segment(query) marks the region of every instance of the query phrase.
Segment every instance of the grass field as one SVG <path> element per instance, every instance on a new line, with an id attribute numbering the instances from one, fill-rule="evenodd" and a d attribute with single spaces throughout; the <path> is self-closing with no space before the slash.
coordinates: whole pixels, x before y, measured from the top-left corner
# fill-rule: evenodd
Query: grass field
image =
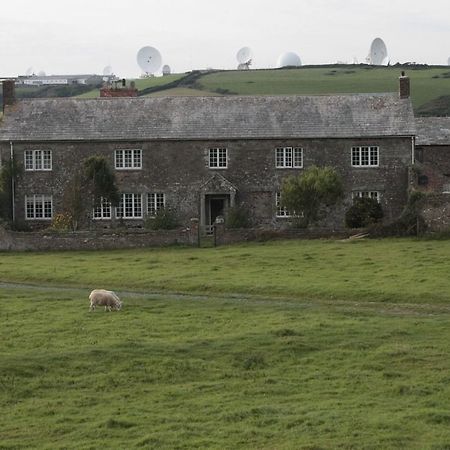
<path id="1" fill-rule="evenodd" d="M 417 107 L 439 96 L 446 95 L 450 92 L 450 79 L 448 68 L 430 68 L 419 70 L 409 70 L 404 68 L 390 67 L 379 68 L 351 66 L 334 68 L 326 67 L 305 68 L 282 70 L 237 71 L 219 72 L 204 76 L 199 81 L 205 90 L 224 89 L 238 94 L 251 95 L 271 94 L 275 95 L 286 94 L 312 95 L 346 93 L 365 93 L 398 92 L 398 80 L 401 70 L 405 70 L 411 79 L 411 86 L 413 106 Z"/>
<path id="2" fill-rule="evenodd" d="M 450 448 L 450 386 L 448 344 L 450 338 L 449 263 L 450 241 L 419 241 L 409 239 L 361 242 L 319 241 L 274 242 L 207 249 L 176 248 L 132 251 L 0 254 L 0 282 L 1 351 L 0 358 L 0 448 L 86 449 L 111 448 L 191 449 L 196 448 L 233 449 L 379 449 L 402 448 L 443 450 Z M 125 307 L 120 313 L 88 312 L 88 292 L 93 287 L 114 287 L 119 291 Z"/>

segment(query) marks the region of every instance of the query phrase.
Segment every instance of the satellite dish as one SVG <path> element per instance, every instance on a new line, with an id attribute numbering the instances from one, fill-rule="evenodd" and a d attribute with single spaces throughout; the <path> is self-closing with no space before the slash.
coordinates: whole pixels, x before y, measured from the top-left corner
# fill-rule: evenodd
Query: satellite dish
<path id="1" fill-rule="evenodd" d="M 251 48 L 247 47 L 243 47 L 236 53 L 236 58 L 239 64 L 246 64 L 250 66 L 253 55 Z"/>
<path id="2" fill-rule="evenodd" d="M 293 52 L 287 52 L 280 55 L 277 62 L 277 67 L 279 68 L 291 66 L 297 67 L 302 65 L 300 57 L 295 53 Z"/>
<path id="3" fill-rule="evenodd" d="M 32 67 L 28 67 L 25 73 L 25 75 L 29 77 L 29 76 L 33 75 L 33 69 Z"/>
<path id="4" fill-rule="evenodd" d="M 170 75 L 171 73 L 171 69 L 169 65 L 165 65 L 162 67 L 162 71 L 163 75 Z"/>
<path id="5" fill-rule="evenodd" d="M 369 53 L 367 60 L 369 64 L 374 65 L 383 65 L 386 61 L 388 57 L 388 54 L 386 46 L 384 42 L 381 38 L 377 38 L 372 41 Z"/>
<path id="6" fill-rule="evenodd" d="M 240 64 L 237 66 L 237 70 L 248 70 L 250 69 L 249 64 Z"/>
<path id="7" fill-rule="evenodd" d="M 162 58 L 160 52 L 154 47 L 147 46 L 140 49 L 137 54 L 137 60 L 138 64 L 145 74 L 148 75 L 153 74 L 158 71 L 161 66 L 162 62 Z"/>
<path id="8" fill-rule="evenodd" d="M 38 72 L 38 76 L 41 77 L 45 77 L 46 75 L 45 71 L 42 70 Z"/>

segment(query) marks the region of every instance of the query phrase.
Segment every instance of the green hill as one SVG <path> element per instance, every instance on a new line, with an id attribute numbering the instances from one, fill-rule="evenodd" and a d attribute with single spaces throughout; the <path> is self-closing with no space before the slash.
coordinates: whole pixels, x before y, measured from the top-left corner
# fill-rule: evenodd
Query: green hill
<path id="1" fill-rule="evenodd" d="M 131 80 L 135 82 L 140 95 L 289 95 L 293 94 L 306 95 L 395 92 L 398 90 L 398 79 L 403 69 L 411 79 L 411 93 L 414 109 L 418 115 L 445 115 L 450 113 L 450 70 L 449 66 L 399 65 L 387 67 L 375 67 L 361 64 L 359 65 L 337 65 L 305 66 L 296 68 L 238 71 L 193 71 L 186 74 L 173 74 L 168 76 Z M 87 86 L 60 86 L 56 88 L 17 88 L 17 97 L 78 96 L 88 98 L 98 97 L 98 88 L 90 90 Z"/>

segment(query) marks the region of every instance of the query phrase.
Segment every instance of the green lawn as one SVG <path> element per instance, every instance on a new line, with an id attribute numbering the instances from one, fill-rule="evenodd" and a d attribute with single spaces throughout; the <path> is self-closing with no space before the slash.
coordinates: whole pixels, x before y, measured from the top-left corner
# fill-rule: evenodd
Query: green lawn
<path id="1" fill-rule="evenodd" d="M 182 449 L 203 448 L 226 449 L 446 449 L 450 447 L 450 397 L 448 345 L 450 335 L 448 260 L 450 242 L 405 240 L 359 242 L 319 241 L 274 242 L 205 249 L 178 248 L 108 252 L 8 253 L 0 254 L 0 415 L 0 448 L 85 449 Z M 116 287 L 125 305 L 121 312 L 88 311 L 88 293 L 92 287 Z"/>

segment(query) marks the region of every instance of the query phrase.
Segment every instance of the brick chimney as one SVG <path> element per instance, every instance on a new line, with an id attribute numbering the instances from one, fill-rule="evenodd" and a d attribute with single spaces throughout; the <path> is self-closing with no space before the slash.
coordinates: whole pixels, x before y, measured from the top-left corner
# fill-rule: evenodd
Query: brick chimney
<path id="1" fill-rule="evenodd" d="M 404 71 L 403 70 L 399 79 L 399 95 L 400 99 L 406 99 L 410 97 L 410 77 L 406 76 Z"/>
<path id="2" fill-rule="evenodd" d="M 119 82 L 122 84 L 122 87 L 117 87 L 117 81 L 115 87 L 107 86 L 100 89 L 100 97 L 137 97 L 138 91 L 135 87 L 135 83 L 133 81 L 130 83 L 130 87 L 126 87 L 126 80 L 124 79 Z"/>
<path id="3" fill-rule="evenodd" d="M 12 105 L 16 102 L 15 89 L 15 80 L 3 80 L 2 84 L 3 96 L 3 113 L 4 111 L 6 106 Z"/>

